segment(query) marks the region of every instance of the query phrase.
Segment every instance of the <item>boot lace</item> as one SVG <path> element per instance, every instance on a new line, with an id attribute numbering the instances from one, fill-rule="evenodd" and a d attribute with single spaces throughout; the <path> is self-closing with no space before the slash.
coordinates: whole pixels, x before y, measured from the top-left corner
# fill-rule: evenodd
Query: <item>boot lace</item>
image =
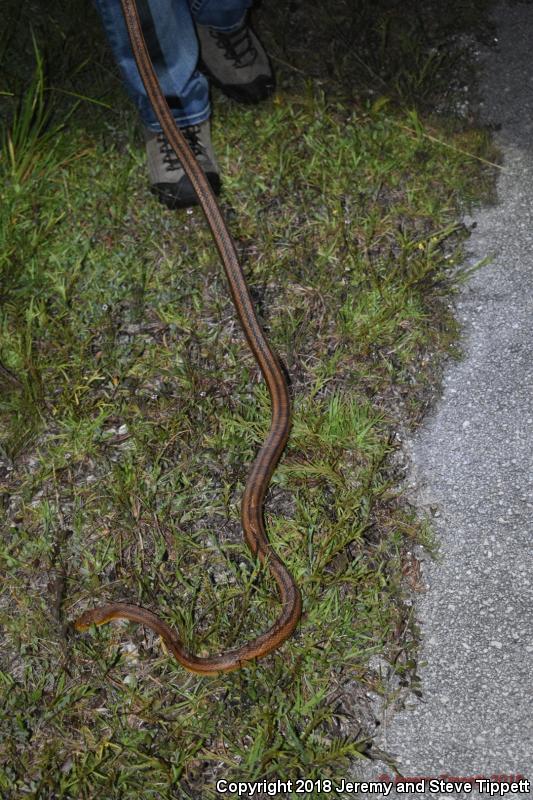
<path id="1" fill-rule="evenodd" d="M 257 51 L 253 44 L 248 26 L 245 25 L 235 31 L 231 32 L 223 32 L 212 29 L 210 30 L 211 36 L 215 39 L 217 47 L 224 50 L 224 57 L 231 60 L 236 68 L 242 68 L 253 64 L 257 56 Z"/>
<path id="2" fill-rule="evenodd" d="M 163 131 L 158 133 L 157 140 L 158 144 L 163 157 L 163 161 L 166 165 L 166 171 L 170 172 L 175 171 L 181 168 L 181 164 Z M 200 126 L 196 125 L 181 128 L 181 132 L 185 137 L 193 152 L 196 157 L 203 155 L 204 151 L 200 139 Z"/>

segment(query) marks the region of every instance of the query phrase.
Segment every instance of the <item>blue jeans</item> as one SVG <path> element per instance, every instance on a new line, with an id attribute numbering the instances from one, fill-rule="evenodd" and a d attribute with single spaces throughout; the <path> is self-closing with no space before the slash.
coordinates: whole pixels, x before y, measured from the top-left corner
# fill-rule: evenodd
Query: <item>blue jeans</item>
<path id="1" fill-rule="evenodd" d="M 198 71 L 199 47 L 193 22 L 224 31 L 232 31 L 240 26 L 253 0 L 137 0 L 145 38 L 162 88 L 178 126 L 183 127 L 205 121 L 210 115 L 210 109 L 207 78 Z M 160 129 L 138 72 L 131 47 L 119 0 L 94 0 L 101 19 L 115 59 L 121 71 L 126 88 L 138 111 L 145 126 L 156 132 Z"/>

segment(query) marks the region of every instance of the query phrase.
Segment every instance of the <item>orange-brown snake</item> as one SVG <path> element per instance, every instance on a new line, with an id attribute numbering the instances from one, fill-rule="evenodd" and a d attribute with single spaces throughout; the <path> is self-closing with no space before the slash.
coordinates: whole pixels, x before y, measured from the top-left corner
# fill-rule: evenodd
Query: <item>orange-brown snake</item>
<path id="1" fill-rule="evenodd" d="M 269 389 L 272 408 L 271 425 L 267 436 L 249 472 L 242 501 L 241 516 L 244 535 L 251 552 L 266 564 L 278 587 L 282 608 L 280 615 L 267 631 L 239 647 L 214 656 L 200 657 L 189 652 L 172 629 L 152 612 L 142 607 L 125 603 L 111 603 L 85 611 L 73 624 L 78 631 L 116 619 L 126 619 L 146 625 L 160 635 L 170 651 L 185 668 L 199 674 L 215 674 L 240 668 L 245 662 L 262 657 L 279 647 L 293 632 L 300 618 L 302 605 L 300 592 L 287 568 L 275 552 L 267 539 L 263 518 L 263 503 L 272 475 L 287 442 L 291 413 L 288 387 L 277 357 L 270 347 L 258 321 L 245 278 L 238 260 L 234 244 L 209 183 L 183 135 L 177 127 L 157 79 L 144 39 L 135 0 L 120 0 L 138 68 L 146 90 L 163 131 L 193 185 L 210 227 L 225 270 L 232 298 L 248 343 Z"/>

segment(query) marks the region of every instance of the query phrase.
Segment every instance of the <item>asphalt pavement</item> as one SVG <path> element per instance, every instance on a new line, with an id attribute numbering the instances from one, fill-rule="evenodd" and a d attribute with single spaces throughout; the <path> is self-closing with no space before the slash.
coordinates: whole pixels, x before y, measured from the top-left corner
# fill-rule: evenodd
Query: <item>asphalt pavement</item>
<path id="1" fill-rule="evenodd" d="M 410 696 L 403 711 L 384 710 L 378 746 L 394 759 L 402 776 L 434 778 L 444 774 L 460 777 L 523 776 L 522 791 L 504 796 L 533 797 L 533 4 L 510 2 L 499 5 L 493 15 L 497 26 L 497 43 L 478 54 L 483 70 L 483 112 L 486 120 L 501 126 L 495 138 L 503 153 L 503 170 L 499 173 L 497 205 L 477 211 L 469 223 L 477 223 L 467 247 L 471 265 L 490 256 L 492 262 L 475 273 L 463 290 L 456 308 L 464 331 L 465 359 L 447 369 L 442 397 L 432 417 L 410 444 L 413 463 L 412 482 L 421 509 L 439 507 L 435 528 L 441 549 L 438 561 L 425 560 L 423 574 L 428 587 L 415 606 L 423 637 L 420 656 L 421 698 Z M 436 798 L 469 796 L 467 792 L 431 790 L 427 779 L 422 791 L 401 792 L 403 797 Z M 390 766 L 380 762 L 364 772 L 365 779 L 394 774 Z"/>

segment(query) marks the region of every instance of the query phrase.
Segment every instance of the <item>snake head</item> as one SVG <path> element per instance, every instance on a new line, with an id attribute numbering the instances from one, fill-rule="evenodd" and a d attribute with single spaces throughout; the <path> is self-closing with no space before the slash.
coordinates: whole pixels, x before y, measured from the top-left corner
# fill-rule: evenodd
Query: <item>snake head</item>
<path id="1" fill-rule="evenodd" d="M 76 619 L 73 624 L 75 629 L 79 632 L 87 631 L 92 625 L 100 625 L 104 624 L 106 620 L 104 616 L 99 613 L 100 609 L 92 609 L 85 612 Z"/>

